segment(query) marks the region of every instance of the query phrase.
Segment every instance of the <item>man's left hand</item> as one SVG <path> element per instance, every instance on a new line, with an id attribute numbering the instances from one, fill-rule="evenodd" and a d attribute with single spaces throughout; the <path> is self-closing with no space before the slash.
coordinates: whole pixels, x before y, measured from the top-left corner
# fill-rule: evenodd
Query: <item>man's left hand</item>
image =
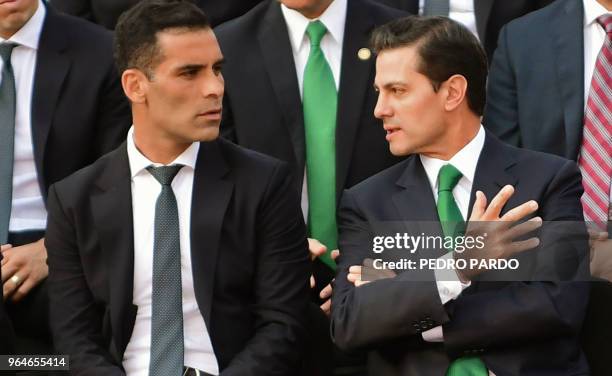
<path id="1" fill-rule="evenodd" d="M 36 286 L 48 276 L 47 253 L 44 243 L 44 238 L 36 242 L 17 247 L 13 247 L 9 245 L 2 246 L 1 250 L 3 257 L 1 264 L 2 272 L 3 295 L 5 300 L 10 299 L 14 302 L 18 302 L 22 299 Z"/>

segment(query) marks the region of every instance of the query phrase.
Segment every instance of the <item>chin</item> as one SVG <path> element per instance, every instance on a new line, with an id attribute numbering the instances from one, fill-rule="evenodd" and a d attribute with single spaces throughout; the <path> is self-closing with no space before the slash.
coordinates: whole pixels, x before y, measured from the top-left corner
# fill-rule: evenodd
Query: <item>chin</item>
<path id="1" fill-rule="evenodd" d="M 219 136 L 219 126 L 213 127 L 211 126 L 198 132 L 196 139 L 196 141 L 204 142 L 208 141 L 212 141 L 218 138 Z"/>

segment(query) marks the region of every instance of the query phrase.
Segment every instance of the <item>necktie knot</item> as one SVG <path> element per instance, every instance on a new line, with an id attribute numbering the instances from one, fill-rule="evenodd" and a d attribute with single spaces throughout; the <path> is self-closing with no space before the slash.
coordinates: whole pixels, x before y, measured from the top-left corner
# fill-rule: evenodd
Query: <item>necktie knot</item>
<path id="1" fill-rule="evenodd" d="M 184 165 L 171 165 L 169 166 L 162 166 L 158 167 L 150 166 L 146 168 L 152 176 L 163 186 L 170 186 L 174 178 L 183 166 Z"/>
<path id="2" fill-rule="evenodd" d="M 450 164 L 446 164 L 440 169 L 438 177 L 438 193 L 445 191 L 452 191 L 459 181 L 463 175 L 457 168 Z"/>
<path id="3" fill-rule="evenodd" d="M 612 14 L 606 14 L 597 18 L 597 22 L 603 27 L 607 34 L 608 34 L 612 33 Z"/>
<path id="4" fill-rule="evenodd" d="M 0 46 L 0 56 L 2 59 L 5 65 L 10 65 L 10 60 L 13 49 L 18 45 L 14 43 L 1 43 Z"/>
<path id="5" fill-rule="evenodd" d="M 325 34 L 326 34 L 327 30 L 325 26 L 321 21 L 317 20 L 317 21 L 310 22 L 306 30 L 306 32 L 309 38 L 311 46 L 319 46 L 322 39 Z"/>

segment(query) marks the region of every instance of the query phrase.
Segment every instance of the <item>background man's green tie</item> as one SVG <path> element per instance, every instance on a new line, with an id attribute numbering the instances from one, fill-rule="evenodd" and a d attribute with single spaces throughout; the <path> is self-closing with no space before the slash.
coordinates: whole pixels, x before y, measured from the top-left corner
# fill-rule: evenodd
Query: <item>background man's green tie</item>
<path id="1" fill-rule="evenodd" d="M 304 74 L 303 85 L 303 105 L 306 148 L 306 163 L 309 204 L 308 222 L 309 236 L 318 240 L 327 247 L 327 252 L 319 258 L 335 270 L 335 263 L 331 258 L 330 252 L 337 248 L 336 197 L 336 172 L 335 139 L 337 104 L 337 91 L 332 71 L 320 47 L 321 40 L 328 30 L 320 21 L 314 21 L 309 24 L 306 31 L 310 41 L 310 51 Z"/>
<path id="2" fill-rule="evenodd" d="M 462 215 L 453 196 L 452 191 L 462 177 L 462 173 L 450 164 L 446 164 L 440 169 L 438 177 L 438 195 L 437 210 L 444 236 L 450 236 L 455 237 L 464 234 L 466 225 Z M 484 363 L 478 357 L 462 357 L 452 362 L 447 371 L 447 376 L 487 376 L 488 372 Z"/>

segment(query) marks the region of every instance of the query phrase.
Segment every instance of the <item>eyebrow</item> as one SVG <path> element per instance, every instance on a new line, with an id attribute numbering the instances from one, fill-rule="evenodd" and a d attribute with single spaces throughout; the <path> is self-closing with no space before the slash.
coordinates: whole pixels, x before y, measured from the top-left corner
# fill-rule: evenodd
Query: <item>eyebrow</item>
<path id="1" fill-rule="evenodd" d="M 207 67 L 207 64 L 187 64 L 177 68 L 177 71 L 200 70 Z M 216 66 L 222 65 L 225 63 L 225 59 L 220 59 L 216 61 L 211 65 Z"/>
<path id="2" fill-rule="evenodd" d="M 402 86 L 406 86 L 407 84 L 407 83 L 400 81 L 392 81 L 383 84 L 382 87 L 387 88 L 397 85 Z M 376 89 L 380 88 L 374 83 L 373 85 L 375 89 Z"/>

